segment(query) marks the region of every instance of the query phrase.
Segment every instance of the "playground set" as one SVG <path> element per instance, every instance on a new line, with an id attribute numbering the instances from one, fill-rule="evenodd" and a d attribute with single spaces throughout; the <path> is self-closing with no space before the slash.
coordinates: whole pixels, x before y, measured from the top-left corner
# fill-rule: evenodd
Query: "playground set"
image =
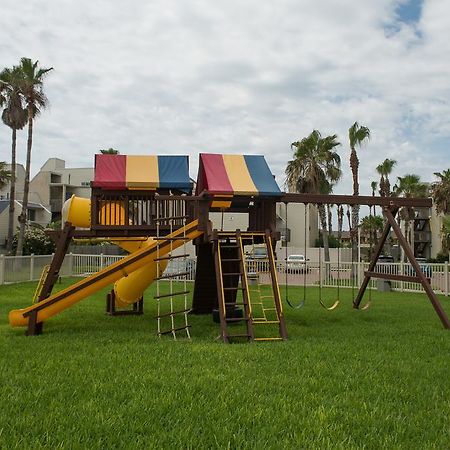
<path id="1" fill-rule="evenodd" d="M 9 312 L 10 325 L 27 327 L 26 335 L 41 335 L 46 320 L 104 288 L 113 285 L 106 299 L 106 312 L 111 315 L 143 314 L 143 292 L 151 283 L 156 282 L 157 330 L 159 336 L 168 334 L 176 338 L 181 332 L 190 337 L 188 314 L 209 314 L 217 309 L 220 321 L 220 337 L 227 343 L 236 340 L 286 340 L 287 334 L 276 266 L 275 246 L 281 235 L 276 228 L 276 203 L 289 203 L 380 206 L 386 221 L 382 234 L 372 253 L 372 260 L 353 303 L 354 308 L 359 309 L 364 295 L 371 277 L 421 283 L 444 327 L 450 329 L 450 323 L 433 290 L 428 279 L 422 271 L 396 220 L 400 207 L 431 207 L 431 199 L 285 193 L 280 190 L 263 156 L 214 154 L 199 154 L 199 168 L 195 192 L 190 178 L 187 156 L 140 156 L 95 154 L 95 172 L 90 199 L 72 197 L 63 205 L 63 230 L 49 232 L 56 243 L 56 251 L 49 267 L 42 276 L 34 304 L 26 308 Z M 105 238 L 129 252 L 124 258 L 52 295 L 66 253 L 72 239 Z M 376 271 L 376 265 L 391 228 L 415 271 L 415 275 L 386 274 Z M 267 248 L 269 287 L 254 286 L 249 280 L 249 263 L 244 249 L 257 245 Z M 169 262 L 187 258 L 186 244 L 190 241 L 196 246 L 197 266 L 191 306 L 188 299 L 187 272 L 164 272 Z M 248 214 L 248 230 L 223 231 L 212 228 L 209 213 L 225 211 Z M 244 331 L 236 332 L 233 322 L 244 324 Z M 338 305 L 339 299 L 330 307 L 323 306 L 331 310 Z"/>

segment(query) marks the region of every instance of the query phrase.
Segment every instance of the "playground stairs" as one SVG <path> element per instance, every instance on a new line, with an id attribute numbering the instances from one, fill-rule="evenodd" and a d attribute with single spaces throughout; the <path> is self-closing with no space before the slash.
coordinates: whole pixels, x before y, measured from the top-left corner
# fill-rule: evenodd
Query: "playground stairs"
<path id="1" fill-rule="evenodd" d="M 287 336 L 276 274 L 275 260 L 270 236 L 264 233 L 238 232 L 217 232 L 214 251 L 221 335 L 224 342 L 228 343 L 240 340 L 253 341 L 264 341 L 285 340 Z M 263 241 L 267 248 L 268 260 L 264 262 L 270 278 L 270 294 L 267 293 L 267 286 L 261 287 L 258 282 L 255 288 L 249 286 L 248 268 L 244 250 L 245 245 L 251 245 L 256 239 Z"/>

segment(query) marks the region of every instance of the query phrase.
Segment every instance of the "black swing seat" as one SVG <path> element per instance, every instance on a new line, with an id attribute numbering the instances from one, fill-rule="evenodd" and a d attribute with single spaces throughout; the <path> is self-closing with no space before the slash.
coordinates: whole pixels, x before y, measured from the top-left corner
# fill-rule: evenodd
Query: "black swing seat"
<path id="1" fill-rule="evenodd" d="M 305 300 L 304 299 L 299 302 L 299 303 L 294 305 L 288 298 L 289 297 L 286 297 L 286 301 L 290 307 L 294 309 L 298 309 L 302 308 L 305 304 Z"/>

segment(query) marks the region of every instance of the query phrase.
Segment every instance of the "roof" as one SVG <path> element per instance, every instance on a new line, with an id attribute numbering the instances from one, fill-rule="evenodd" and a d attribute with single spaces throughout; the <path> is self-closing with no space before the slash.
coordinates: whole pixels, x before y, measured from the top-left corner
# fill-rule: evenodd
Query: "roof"
<path id="1" fill-rule="evenodd" d="M 193 188 L 189 176 L 188 156 L 127 155 L 96 154 L 93 187 L 108 189 L 138 189 L 155 190 L 159 188 L 166 189 L 176 189 L 188 192 Z"/>
<path id="2" fill-rule="evenodd" d="M 28 202 L 28 209 L 43 209 L 50 213 L 42 204 L 32 202 Z M 9 203 L 10 203 L 9 199 L 5 200 L 0 200 L 0 214 L 4 212 L 3 211 L 9 207 Z M 16 202 L 21 208 L 22 206 L 22 201 L 18 200 L 15 200 L 15 204 Z"/>
<path id="3" fill-rule="evenodd" d="M 203 190 L 213 194 L 219 194 L 241 196 L 279 196 L 282 194 L 264 158 L 262 155 L 210 154 L 202 153 L 200 156 L 200 162 L 197 183 L 197 193 L 200 194 Z"/>

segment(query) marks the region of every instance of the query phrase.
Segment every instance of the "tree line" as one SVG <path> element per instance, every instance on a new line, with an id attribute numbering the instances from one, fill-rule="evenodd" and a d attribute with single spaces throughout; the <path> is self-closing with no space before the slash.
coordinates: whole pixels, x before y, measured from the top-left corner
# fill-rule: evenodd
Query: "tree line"
<path id="1" fill-rule="evenodd" d="M 2 122 L 11 129 L 11 169 L 7 171 L 5 162 L 1 162 L 0 186 L 4 187 L 10 181 L 7 251 L 11 253 L 13 240 L 16 191 L 16 148 L 17 132 L 27 126 L 27 139 L 25 173 L 21 213 L 18 217 L 19 225 L 19 231 L 17 240 L 16 255 L 23 255 L 23 249 L 28 207 L 31 160 L 33 137 L 33 128 L 35 119 L 48 105 L 48 100 L 44 92 L 44 81 L 49 72 L 54 69 L 40 67 L 39 61 L 33 61 L 29 58 L 22 57 L 18 65 L 8 68 L 4 68 L 0 73 L 0 107 L 3 108 L 2 115 Z"/>
<path id="2" fill-rule="evenodd" d="M 293 158 L 287 164 L 285 171 L 285 186 L 291 192 L 322 194 L 331 194 L 342 176 L 341 158 L 336 149 L 341 146 L 336 134 L 324 136 L 317 130 L 313 130 L 309 135 L 291 144 Z M 402 177 L 398 177 L 395 186 L 391 186 L 390 176 L 397 163 L 394 159 L 387 158 L 375 167 L 380 180 L 369 183 L 373 195 L 388 196 L 421 197 L 432 196 L 437 213 L 444 215 L 442 233 L 442 248 L 447 254 L 450 249 L 450 169 L 434 173 L 438 180 L 430 184 L 424 183 L 418 174 L 407 174 Z M 384 224 L 384 218 L 376 215 L 375 206 L 369 215 L 360 221 L 359 214 L 361 208 L 357 205 L 346 211 L 350 235 L 353 261 L 357 261 L 358 247 L 358 227 L 367 234 L 371 242 L 376 242 Z M 349 166 L 352 173 L 353 195 L 358 196 L 360 191 L 359 176 L 360 161 L 356 148 L 360 149 L 370 140 L 371 130 L 355 121 L 348 130 L 348 139 L 350 151 Z M 318 210 L 325 256 L 325 260 L 329 262 L 329 236 L 332 230 L 331 205 L 318 205 Z M 400 216 L 405 225 L 405 233 L 410 244 L 412 240 L 411 222 L 414 218 L 414 208 L 406 207 L 400 211 Z M 338 240 L 342 234 L 344 211 L 340 205 L 337 210 L 338 222 Z"/>

